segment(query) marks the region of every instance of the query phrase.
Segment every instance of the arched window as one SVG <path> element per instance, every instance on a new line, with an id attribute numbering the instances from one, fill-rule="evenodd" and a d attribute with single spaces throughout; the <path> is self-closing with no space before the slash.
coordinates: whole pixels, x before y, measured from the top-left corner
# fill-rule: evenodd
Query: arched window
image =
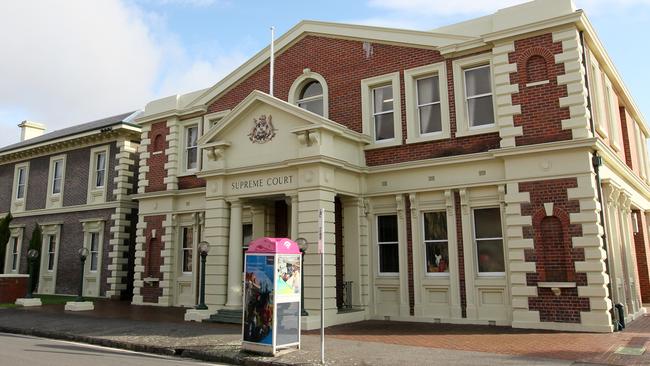
<path id="1" fill-rule="evenodd" d="M 297 106 L 329 119 L 328 112 L 328 86 L 326 81 L 320 74 L 313 72 L 309 69 L 304 69 L 302 74 L 293 82 L 289 91 L 288 98 L 288 102 Z"/>
<path id="2" fill-rule="evenodd" d="M 306 83 L 301 90 L 297 101 L 297 105 L 302 108 L 322 116 L 324 108 L 323 107 L 323 90 L 322 86 L 319 82 L 315 80 L 311 80 Z"/>

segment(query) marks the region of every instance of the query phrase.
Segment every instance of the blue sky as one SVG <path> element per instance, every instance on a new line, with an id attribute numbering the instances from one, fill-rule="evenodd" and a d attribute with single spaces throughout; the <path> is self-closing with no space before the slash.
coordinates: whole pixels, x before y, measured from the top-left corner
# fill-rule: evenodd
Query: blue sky
<path id="1" fill-rule="evenodd" d="M 43 0 L 4 1 L 0 7 L 0 46 L 9 57 L 0 57 L 0 146 L 18 141 L 17 123 L 26 119 L 43 122 L 52 130 L 142 107 L 149 99 L 209 87 L 268 44 L 270 26 L 275 25 L 277 37 L 303 19 L 358 23 L 425 30 L 491 13 L 502 7 L 523 2 L 519 0 L 443 0 L 275 1 L 195 0 L 66 0 L 58 2 Z M 650 21 L 650 0 L 621 0 L 614 2 L 603 0 L 576 0 L 577 6 L 585 10 L 645 116 L 650 115 L 650 92 L 644 87 L 650 83 L 650 74 L 643 68 L 650 51 L 646 48 L 648 32 L 643 30 Z"/>

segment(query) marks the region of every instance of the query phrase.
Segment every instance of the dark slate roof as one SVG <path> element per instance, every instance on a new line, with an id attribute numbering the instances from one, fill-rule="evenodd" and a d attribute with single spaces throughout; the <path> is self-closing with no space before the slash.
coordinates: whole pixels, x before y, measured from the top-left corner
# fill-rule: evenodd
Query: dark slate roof
<path id="1" fill-rule="evenodd" d="M 58 130 L 36 137 L 14 144 L 0 148 L 0 154 L 12 150 L 22 148 L 50 141 L 57 139 L 74 135 L 111 126 L 119 123 L 123 123 L 134 126 L 139 127 L 137 124 L 123 121 L 134 113 L 134 111 L 86 123 L 81 124 Z"/>

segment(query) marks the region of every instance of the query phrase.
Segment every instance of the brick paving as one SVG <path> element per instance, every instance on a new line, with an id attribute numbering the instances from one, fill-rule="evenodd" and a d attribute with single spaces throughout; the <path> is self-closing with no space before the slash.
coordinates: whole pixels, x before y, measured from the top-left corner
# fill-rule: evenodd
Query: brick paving
<path id="1" fill-rule="evenodd" d="M 376 321 L 368 321 L 331 327 L 326 330 L 329 364 L 394 365 L 397 360 L 406 365 L 428 364 L 427 359 L 445 360 L 448 364 L 487 365 L 527 365 L 531 364 L 556 365 L 600 364 L 613 365 L 650 365 L 650 352 L 635 356 L 614 353 L 620 347 L 650 347 L 650 314 L 631 323 L 625 331 L 610 334 L 561 332 L 514 329 L 507 327 Z M 241 329 L 238 325 L 189 323 L 182 320 L 185 308 L 134 306 L 124 302 L 97 300 L 94 311 L 73 313 L 65 312 L 62 305 L 50 305 L 37 308 L 0 311 L 0 327 L 35 328 L 129 343 L 200 351 L 215 355 L 227 353 L 237 358 Z M 288 364 L 304 364 L 318 359 L 318 332 L 310 331 L 303 334 L 303 349 L 271 360 L 282 361 Z"/>

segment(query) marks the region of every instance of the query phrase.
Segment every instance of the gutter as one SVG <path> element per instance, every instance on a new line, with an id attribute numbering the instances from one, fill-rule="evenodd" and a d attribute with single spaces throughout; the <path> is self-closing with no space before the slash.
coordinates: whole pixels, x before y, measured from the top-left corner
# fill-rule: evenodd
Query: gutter
<path id="1" fill-rule="evenodd" d="M 613 309 L 614 304 L 612 291 L 610 271 L 610 257 L 608 251 L 608 243 L 606 229 L 605 211 L 606 207 L 603 201 L 603 196 L 601 179 L 599 170 L 602 165 L 602 157 L 598 154 L 598 150 L 594 148 L 592 159 L 592 163 L 596 178 L 598 199 L 600 204 L 599 221 L 603 228 L 602 239 L 603 245 L 602 247 L 606 255 L 605 266 L 605 272 L 609 278 L 607 286 L 609 300 L 613 307 L 609 310 L 611 320 L 615 331 L 620 330 L 618 321 L 616 320 Z M 587 65 L 584 36 L 584 31 L 580 31 L 580 41 L 582 49 L 582 61 L 585 72 L 584 80 L 587 91 L 587 109 L 590 113 L 589 121 L 592 134 L 595 138 L 597 135 L 593 118 L 592 107 L 591 93 L 589 93 L 589 81 L 588 76 L 590 71 Z"/>

